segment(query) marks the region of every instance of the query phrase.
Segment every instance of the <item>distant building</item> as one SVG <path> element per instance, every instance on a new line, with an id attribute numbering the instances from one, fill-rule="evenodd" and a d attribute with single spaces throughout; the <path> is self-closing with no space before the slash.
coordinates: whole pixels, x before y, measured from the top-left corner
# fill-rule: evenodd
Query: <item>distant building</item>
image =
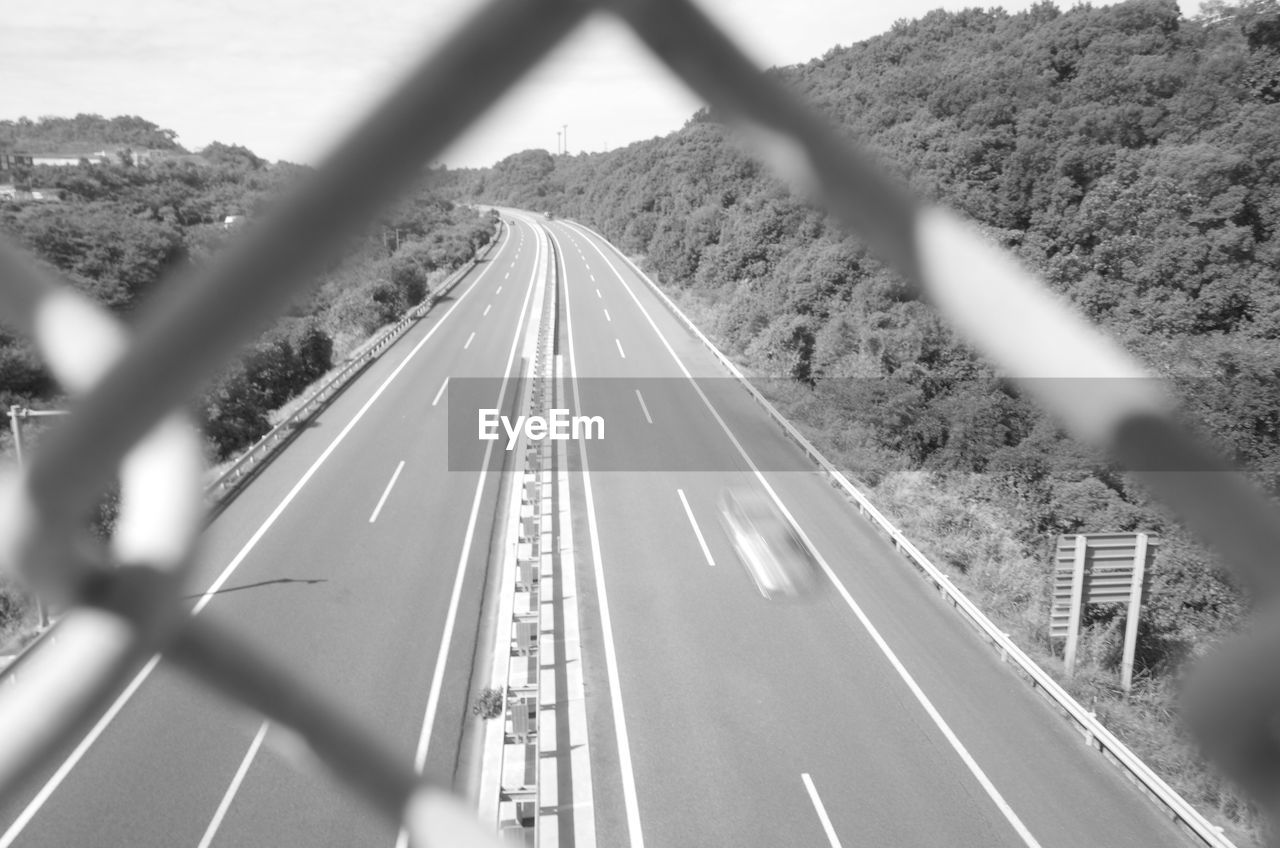
<path id="1" fill-rule="evenodd" d="M 72 155 L 42 154 L 36 154 L 32 156 L 32 164 L 60 167 L 78 166 L 83 162 L 91 164 L 101 164 L 109 160 L 109 155 L 104 152 L 99 152 L 92 154 L 80 156 Z"/>
<path id="2" fill-rule="evenodd" d="M 189 160 L 204 163 L 199 157 L 174 151 L 163 150 L 119 148 L 92 150 L 88 145 L 68 145 L 60 149 L 33 154 L 0 152 L 0 176 L 17 167 L 31 167 L 37 165 L 60 167 L 74 167 L 86 162 L 91 165 L 104 164 L 117 164 L 123 161 L 138 166 L 169 160 Z"/>
<path id="3" fill-rule="evenodd" d="M 63 193 L 60 189 L 47 187 L 41 188 L 21 189 L 13 184 L 3 183 L 0 187 L 0 200 L 47 202 L 61 202 Z"/>

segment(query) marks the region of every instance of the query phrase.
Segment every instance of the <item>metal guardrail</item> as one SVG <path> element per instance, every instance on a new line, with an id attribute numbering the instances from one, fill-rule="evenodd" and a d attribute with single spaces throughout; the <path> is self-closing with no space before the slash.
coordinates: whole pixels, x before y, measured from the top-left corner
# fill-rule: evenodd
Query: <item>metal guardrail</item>
<path id="1" fill-rule="evenodd" d="M 545 808 L 548 788 L 544 776 L 544 742 L 555 727 L 555 700 L 548 697 L 542 669 L 550 658 L 545 637 L 554 629 L 548 618 L 543 590 L 554 577 L 552 559 L 556 539 L 552 513 L 553 461 L 552 442 L 530 443 L 527 433 L 521 432 L 515 446 L 516 457 L 508 535 L 516 544 L 503 553 L 513 565 L 503 568 L 516 576 L 513 585 L 503 587 L 502 592 L 511 592 L 511 615 L 500 623 L 507 649 L 504 689 L 516 697 L 506 699 L 504 721 L 512 725 L 502 747 L 498 785 L 481 789 L 497 793 L 497 828 L 507 839 L 536 847 L 546 844 L 546 815 L 556 818 L 558 810 Z M 551 239 L 539 235 L 547 243 L 530 317 L 531 325 L 522 356 L 527 360 L 526 381 L 519 408 L 528 415 L 546 414 L 554 396 L 553 373 L 558 285 Z"/>
<path id="2" fill-rule="evenodd" d="M 1234 848 L 1233 843 L 1125 745 L 1024 652 L 975 605 L 901 531 L 762 394 L 730 359 L 689 319 L 673 300 L 628 257 L 615 249 L 615 253 L 642 279 L 676 317 L 716 358 L 720 363 L 820 469 L 832 484 L 843 492 L 871 522 L 887 535 L 893 545 L 986 640 L 997 649 L 1002 660 L 1015 666 L 1036 689 L 1082 732 L 1086 742 L 1105 755 L 1192 834 L 1213 848 Z"/>
<path id="3" fill-rule="evenodd" d="M 294 410 L 205 485 L 204 493 L 213 514 L 222 508 L 274 458 L 276 451 L 289 443 L 301 427 L 319 412 L 359 374 L 405 333 L 407 329 L 427 314 L 435 304 L 452 290 L 478 262 L 489 254 L 499 242 L 504 224 L 501 220 L 491 240 L 478 251 L 476 256 L 451 273 L 440 286 L 420 303 L 410 308 L 397 322 L 366 342 L 320 385 L 307 394 Z M 41 598 L 36 596 L 39 635 L 6 661 L 0 672 L 18 664 L 30 652 L 36 649 L 49 633 L 52 621 Z M 33 410 L 14 407 L 10 410 L 19 467 L 23 464 L 23 442 L 18 422 L 20 418 L 62 416 L 70 413 L 65 410 Z"/>
<path id="4" fill-rule="evenodd" d="M 1238 475 L 1230 473 L 1173 419 L 1174 403 L 1123 350 L 1062 303 L 1014 260 L 948 213 L 919 204 L 872 160 L 772 77 L 762 73 L 688 0 L 488 0 L 336 147 L 323 163 L 211 263 L 178 273 L 130 331 L 7 241 L 0 241 L 0 306 L 9 324 L 34 340 L 54 375 L 73 397 L 73 414 L 43 440 L 24 473 L 0 478 L 0 565 L 20 573 L 43 598 L 72 608 L 59 627 L 59 641 L 29 658 L 23 686 L 0 694 L 0 797 L 92 722 L 158 653 L 269 719 L 297 731 L 335 774 L 391 820 L 403 822 L 415 845 L 492 843 L 446 788 L 426 783 L 400 755 L 382 750 L 365 731 L 304 684 L 245 648 L 235 635 L 187 613 L 181 597 L 204 512 L 200 441 L 181 409 L 195 386 L 212 376 L 268 316 L 277 314 L 335 251 L 491 104 L 592 11 L 614 12 L 675 72 L 759 147 L 766 159 L 861 237 L 942 312 L 961 334 L 1063 422 L 1073 436 L 1108 449 L 1218 551 L 1263 608 L 1280 589 L 1280 521 L 1272 504 Z M 1270 727 L 1280 708 L 1280 683 L 1272 669 L 1280 650 L 1280 616 L 1270 616 L 1192 676 L 1187 712 L 1204 747 L 1274 816 L 1280 800 L 1280 744 Z M 75 543 L 82 518 L 119 468 L 122 496 L 117 532 L 109 544 L 89 551 Z M 1089 378 L 1086 384 L 1038 378 Z"/>
<path id="5" fill-rule="evenodd" d="M 504 224 L 500 223 L 490 242 L 480 249 L 477 256 L 456 269 L 438 288 L 420 303 L 410 308 L 397 323 L 387 328 L 368 343 L 364 344 L 318 387 L 312 390 L 289 415 L 243 452 L 206 487 L 206 496 L 215 504 L 222 505 L 229 496 L 261 470 L 262 463 L 272 457 L 276 449 L 293 438 L 299 427 L 307 422 L 318 412 L 357 375 L 428 312 L 444 296 L 497 244 Z"/>

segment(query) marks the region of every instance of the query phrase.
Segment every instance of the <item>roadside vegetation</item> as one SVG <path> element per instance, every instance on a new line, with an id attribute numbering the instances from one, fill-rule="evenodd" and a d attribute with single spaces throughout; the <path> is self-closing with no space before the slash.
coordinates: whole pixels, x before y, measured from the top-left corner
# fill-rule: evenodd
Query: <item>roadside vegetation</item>
<path id="1" fill-rule="evenodd" d="M 138 117 L 83 116 L 0 121 L 0 153 L 85 155 L 105 149 L 113 153 L 109 162 L 18 167 L 6 176 L 22 199 L 0 200 L 0 233 L 28 249 L 54 274 L 131 323 L 168 274 L 209 258 L 268 207 L 275 196 L 309 169 L 285 162 L 269 163 L 242 147 L 214 142 L 195 154 L 178 147 L 174 134 Z M 305 389 L 382 326 L 395 321 L 493 236 L 497 217 L 460 206 L 429 190 L 424 183 L 342 248 L 308 295 L 299 298 L 202 391 L 194 406 L 205 427 L 208 461 L 219 464 L 254 442 L 270 428 L 270 414 Z M 57 408 L 64 397 L 30 345 L 0 318 L 0 407 Z M 0 582 L 0 642 L 28 624 L 30 612 L 20 594 Z M 8 423 L 0 431 L 0 455 L 12 452 Z M 109 500 L 96 523 L 111 524 Z M 134 164 L 138 151 L 148 151 L 147 158 Z M 43 199 L 29 196 L 37 188 Z"/>
<path id="2" fill-rule="evenodd" d="M 828 454 L 871 490 L 871 495 L 1006 628 L 1053 669 L 1062 648 L 1048 639 L 1051 544 L 1056 534 L 1144 530 L 1162 537 L 1143 620 L 1134 694 L 1126 701 L 1117 690 L 1123 608 L 1093 609 L 1074 692 L 1190 799 L 1237 833 L 1257 835 L 1253 810 L 1198 759 L 1175 722 L 1173 690 L 1184 664 L 1239 627 L 1249 603 L 1215 559 L 1128 477 L 1073 443 L 964 345 L 931 308 L 910 298 L 905 283 L 819 212 L 803 205 L 738 147 L 711 110 L 702 110 L 677 132 L 606 153 L 567 156 L 527 150 L 486 169 L 450 173 L 453 196 L 553 212 L 592 225 L 643 261 L 654 276 Z M 1234 5 L 1213 1 L 1186 19 L 1172 0 L 1132 0 L 1109 7 L 1061 10 L 1046 1 L 1019 15 L 991 10 L 936 11 L 861 43 L 834 48 L 820 59 L 771 72 L 817 105 L 920 194 L 964 212 L 1177 389 L 1191 418 L 1273 496 L 1280 487 L 1280 6 L 1273 0 Z"/>

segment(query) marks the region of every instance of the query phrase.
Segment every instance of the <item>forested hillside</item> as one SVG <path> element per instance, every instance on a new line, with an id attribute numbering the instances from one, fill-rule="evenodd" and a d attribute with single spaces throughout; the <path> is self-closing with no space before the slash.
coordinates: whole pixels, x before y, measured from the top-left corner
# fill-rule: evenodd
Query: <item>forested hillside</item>
<path id="1" fill-rule="evenodd" d="M 243 147 L 214 142 L 199 153 L 140 165 L 37 166 L 15 172 L 15 184 L 38 185 L 61 200 L 0 202 L 0 231 L 24 245 L 73 285 L 127 320 L 169 272 L 210 256 L 243 225 L 248 225 L 291 180 L 304 176 L 306 168 L 286 163 L 269 164 Z M 388 212 L 328 270 L 316 291 L 275 324 L 207 392 L 202 403 L 212 460 L 222 460 L 266 432 L 268 414 L 326 371 L 334 360 L 424 297 L 431 282 L 466 261 L 493 234 L 493 221 L 422 189 Z M 110 119 L 81 115 L 74 119 L 0 121 L 0 137 L 16 138 L 15 149 L 37 150 L 42 143 L 87 146 L 116 143 L 156 149 L 163 144 L 179 152 L 173 133 L 134 117 Z M 50 405 L 59 391 L 27 343 L 0 326 L 0 404 Z M 226 218 L 235 216 L 242 220 L 228 228 Z"/>
<path id="2" fill-rule="evenodd" d="M 1280 12 L 1275 0 L 1238 5 L 1208 4 L 1196 19 L 1181 18 L 1174 0 L 1134 0 L 1112 6 L 1061 11 L 1046 1 L 1021 14 L 975 9 L 898 22 L 888 33 L 774 73 L 822 109 L 921 194 L 963 211 L 1044 275 L 1050 284 L 1177 386 L 1192 416 L 1273 495 L 1280 486 Z M 1164 538 L 1142 627 L 1138 690 L 1128 705 L 1113 696 L 1123 610 L 1092 612 L 1087 670 L 1073 687 L 1186 792 L 1238 823 L 1251 816 L 1229 791 L 1199 767 L 1168 721 L 1171 683 L 1184 661 L 1238 625 L 1247 603 L 1214 561 L 1127 477 L 1071 443 L 964 346 L 928 306 L 909 299 L 903 283 L 821 213 L 802 205 L 731 142 L 711 111 L 702 111 L 674 134 L 602 154 L 563 156 L 526 150 L 489 169 L 451 174 L 459 196 L 553 212 L 591 224 L 638 257 L 727 349 L 767 383 L 768 388 L 932 553 L 958 570 L 965 585 L 1023 641 L 1047 653 L 1049 542 L 1058 533 L 1144 529 Z"/>
<path id="3" fill-rule="evenodd" d="M 135 117 L 109 119 L 83 114 L 74 119 L 49 118 L 0 122 L 0 142 L 12 139 L 14 151 L 119 145 L 176 151 L 180 155 L 137 166 L 122 163 L 69 166 L 38 166 L 18 169 L 10 176 L 16 186 L 37 186 L 58 200 L 0 200 L 0 233 L 25 246 L 69 283 L 128 321 L 169 273 L 209 257 L 266 208 L 291 181 L 305 176 L 306 168 L 286 163 L 270 164 L 243 147 L 214 142 L 196 154 L 186 154 L 173 140 L 175 134 Z M 466 261 L 493 234 L 495 221 L 419 188 L 350 243 L 343 256 L 331 263 L 312 293 L 295 304 L 290 314 L 277 321 L 206 390 L 199 405 L 205 421 L 210 461 L 222 461 L 266 432 L 269 414 L 309 384 L 377 328 L 392 321 L 425 296 L 429 286 Z M 60 392 L 27 342 L 0 323 L 0 405 L 57 406 Z M 0 450 L 8 443 L 7 427 L 0 439 Z"/>
<path id="4" fill-rule="evenodd" d="M 99 115 L 82 113 L 72 118 L 50 116 L 34 120 L 25 117 L 14 120 L 0 120 L 0 151 L 20 152 L 34 155 L 47 154 L 61 154 L 70 155 L 108 149 L 148 149 L 181 152 L 186 152 L 176 141 L 176 133 L 136 116 L 121 116 L 109 119 Z"/>

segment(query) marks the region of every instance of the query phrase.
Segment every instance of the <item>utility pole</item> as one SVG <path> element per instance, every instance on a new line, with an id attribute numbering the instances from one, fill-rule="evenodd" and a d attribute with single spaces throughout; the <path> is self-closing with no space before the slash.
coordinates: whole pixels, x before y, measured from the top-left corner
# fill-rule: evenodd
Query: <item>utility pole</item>
<path id="1" fill-rule="evenodd" d="M 32 415 L 33 411 L 14 405 L 10 405 L 9 414 L 14 443 L 15 456 L 20 469 L 24 467 L 24 448 L 22 434 L 22 421 Z M 40 631 L 47 629 L 50 623 L 47 610 L 39 595 L 35 594 L 38 621 Z M 56 415 L 64 413 L 50 411 L 42 414 L 49 415 Z"/>
<path id="2" fill-rule="evenodd" d="M 564 146 L 563 154 L 567 155 L 568 151 L 567 134 L 567 124 L 562 126 Z"/>
<path id="3" fill-rule="evenodd" d="M 562 131 L 557 129 L 557 153 L 558 155 L 563 152 L 562 143 Z"/>

